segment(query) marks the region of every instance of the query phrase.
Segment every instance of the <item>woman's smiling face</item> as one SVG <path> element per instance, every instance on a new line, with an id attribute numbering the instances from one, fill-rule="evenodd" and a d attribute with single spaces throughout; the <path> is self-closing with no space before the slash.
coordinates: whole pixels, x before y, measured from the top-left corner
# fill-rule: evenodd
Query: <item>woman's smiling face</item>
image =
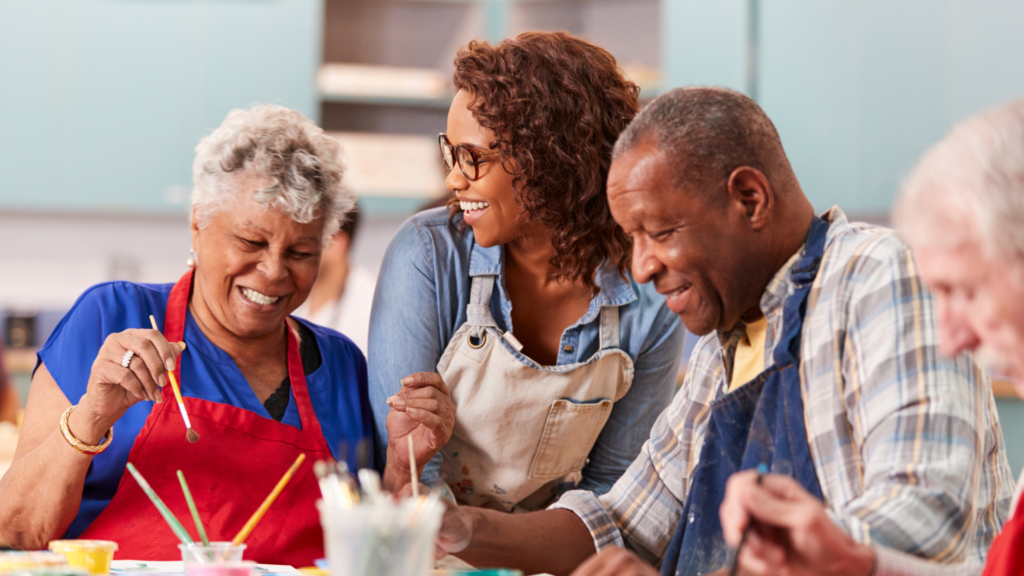
<path id="1" fill-rule="evenodd" d="M 288 315 L 306 299 L 317 276 L 321 247 L 322 220 L 318 218 L 303 225 L 275 208 L 266 209 L 251 197 L 257 182 L 240 175 L 235 177 L 239 192 L 235 201 L 213 215 L 205 227 L 199 229 L 193 216 L 192 239 L 197 261 L 194 294 L 203 298 L 203 304 L 223 328 L 239 337 L 259 337 L 280 329 Z"/>
<path id="2" fill-rule="evenodd" d="M 474 231 L 475 240 L 482 248 L 505 244 L 519 237 L 523 226 L 529 219 L 526 209 L 517 202 L 513 188 L 513 175 L 503 166 L 498 154 L 484 156 L 478 160 L 478 178 L 474 181 L 467 180 L 457 162 L 449 172 L 445 182 L 448 189 L 454 192 L 461 204 L 465 221 Z M 456 95 L 450 108 L 447 121 L 447 138 L 453 146 L 464 145 L 480 154 L 486 154 L 498 151 L 490 146 L 495 139 L 494 132 L 480 125 L 469 108 L 475 96 L 465 90 L 460 90 Z"/>

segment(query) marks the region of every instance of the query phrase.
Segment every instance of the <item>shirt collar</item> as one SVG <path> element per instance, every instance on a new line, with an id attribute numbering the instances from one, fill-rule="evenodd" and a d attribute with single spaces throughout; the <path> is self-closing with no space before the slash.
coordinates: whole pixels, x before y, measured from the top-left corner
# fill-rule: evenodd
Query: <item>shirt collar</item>
<path id="1" fill-rule="evenodd" d="M 599 294 L 591 301 L 591 311 L 599 312 L 601 306 L 621 306 L 637 300 L 637 295 L 630 282 L 619 273 L 615 267 L 606 262 L 596 270 L 595 284 L 599 289 Z M 470 258 L 469 271 L 470 276 L 492 275 L 503 277 L 504 269 L 504 246 L 482 247 L 474 242 Z M 504 278 L 499 285 L 504 286 Z"/>

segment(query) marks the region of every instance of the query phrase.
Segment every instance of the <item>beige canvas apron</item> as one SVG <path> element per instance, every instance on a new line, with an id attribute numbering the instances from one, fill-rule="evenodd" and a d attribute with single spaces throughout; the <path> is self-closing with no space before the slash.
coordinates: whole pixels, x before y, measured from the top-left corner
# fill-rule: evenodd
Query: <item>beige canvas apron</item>
<path id="1" fill-rule="evenodd" d="M 585 362 L 558 366 L 540 366 L 519 352 L 522 347 L 511 333 L 502 334 L 492 316 L 489 305 L 496 275 L 474 276 L 466 321 L 452 337 L 436 369 L 448 386 L 457 409 L 453 436 L 442 450 L 441 475 L 460 503 L 512 511 L 537 510 L 554 500 L 560 482 L 577 482 L 590 452 L 609 417 L 614 403 L 623 397 L 631 386 L 634 368 L 631 358 L 619 347 L 619 318 L 617 306 L 604 306 L 600 312 L 600 350 Z"/>

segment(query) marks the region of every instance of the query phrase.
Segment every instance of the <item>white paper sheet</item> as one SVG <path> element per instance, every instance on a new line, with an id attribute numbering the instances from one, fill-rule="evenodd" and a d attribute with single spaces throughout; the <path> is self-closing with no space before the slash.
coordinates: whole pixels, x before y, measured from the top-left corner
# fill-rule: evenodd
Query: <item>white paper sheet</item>
<path id="1" fill-rule="evenodd" d="M 121 576 L 139 575 L 144 576 L 179 575 L 184 572 L 184 565 L 182 561 L 148 561 L 126 560 L 113 560 L 111 568 L 111 574 Z M 256 564 L 255 570 L 257 574 L 267 576 L 279 574 L 299 574 L 294 567 L 286 565 L 278 565 Z"/>

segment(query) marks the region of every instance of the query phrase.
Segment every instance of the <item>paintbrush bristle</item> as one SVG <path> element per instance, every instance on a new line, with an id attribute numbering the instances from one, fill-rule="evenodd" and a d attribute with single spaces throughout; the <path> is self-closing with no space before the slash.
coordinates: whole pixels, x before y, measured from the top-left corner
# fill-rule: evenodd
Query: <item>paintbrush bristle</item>
<path id="1" fill-rule="evenodd" d="M 187 430 L 186 436 L 188 441 L 191 443 L 196 443 L 199 439 L 199 434 L 195 430 L 190 427 Z"/>

